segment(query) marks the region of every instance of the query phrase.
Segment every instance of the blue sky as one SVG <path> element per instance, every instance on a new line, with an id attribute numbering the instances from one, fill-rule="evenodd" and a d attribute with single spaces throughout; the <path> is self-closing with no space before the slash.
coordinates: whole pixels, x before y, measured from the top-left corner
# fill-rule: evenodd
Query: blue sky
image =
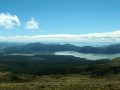
<path id="1" fill-rule="evenodd" d="M 114 32 L 118 30 L 120 30 L 120 0 L 0 0 L 0 14 L 1 14 L 5 17 L 10 16 L 9 19 L 14 21 L 10 22 L 6 19 L 2 20 L 0 24 L 0 36 L 4 37 L 21 36 L 29 36 L 42 35 L 61 34 L 63 35 L 68 34 L 73 35 L 80 34 L 91 34 L 98 33 L 103 34 L 108 32 L 109 33 Z M 6 24 L 7 21 L 8 26 L 5 26 Z M 4 21 L 4 26 L 3 24 Z"/>

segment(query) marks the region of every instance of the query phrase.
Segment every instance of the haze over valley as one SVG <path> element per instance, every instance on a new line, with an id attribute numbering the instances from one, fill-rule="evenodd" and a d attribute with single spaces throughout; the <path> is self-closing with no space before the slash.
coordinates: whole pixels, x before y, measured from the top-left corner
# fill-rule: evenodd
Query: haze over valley
<path id="1" fill-rule="evenodd" d="M 120 90 L 120 0 L 0 0 L 0 90 Z"/>

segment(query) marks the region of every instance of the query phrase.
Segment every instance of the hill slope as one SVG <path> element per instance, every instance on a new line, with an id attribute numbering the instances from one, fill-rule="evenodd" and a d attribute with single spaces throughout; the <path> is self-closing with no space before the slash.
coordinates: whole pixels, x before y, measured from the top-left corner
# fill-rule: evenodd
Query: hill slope
<path id="1" fill-rule="evenodd" d="M 112 66 L 120 66 L 120 57 L 116 58 L 108 62 L 108 64 L 110 64 Z"/>

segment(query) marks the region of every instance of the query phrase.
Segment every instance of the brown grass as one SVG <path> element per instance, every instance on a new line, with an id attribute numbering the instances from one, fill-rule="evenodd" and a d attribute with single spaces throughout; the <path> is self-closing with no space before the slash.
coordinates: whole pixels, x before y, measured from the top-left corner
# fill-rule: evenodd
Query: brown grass
<path id="1" fill-rule="evenodd" d="M 98 78 L 90 78 L 86 76 L 74 75 L 67 75 L 63 76 L 57 75 L 59 76 L 42 76 L 38 77 L 34 80 L 29 82 L 23 83 L 0 83 L 0 90 L 120 90 L 120 81 L 115 79 L 116 80 L 112 79 Z"/>

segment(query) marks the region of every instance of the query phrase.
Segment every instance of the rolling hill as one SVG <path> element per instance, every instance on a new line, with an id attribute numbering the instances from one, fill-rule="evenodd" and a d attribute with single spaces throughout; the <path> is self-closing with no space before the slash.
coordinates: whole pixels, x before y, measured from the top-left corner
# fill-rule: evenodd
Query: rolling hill
<path id="1" fill-rule="evenodd" d="M 120 66 L 120 57 L 118 57 L 108 62 L 108 64 L 110 64 L 112 66 Z"/>

